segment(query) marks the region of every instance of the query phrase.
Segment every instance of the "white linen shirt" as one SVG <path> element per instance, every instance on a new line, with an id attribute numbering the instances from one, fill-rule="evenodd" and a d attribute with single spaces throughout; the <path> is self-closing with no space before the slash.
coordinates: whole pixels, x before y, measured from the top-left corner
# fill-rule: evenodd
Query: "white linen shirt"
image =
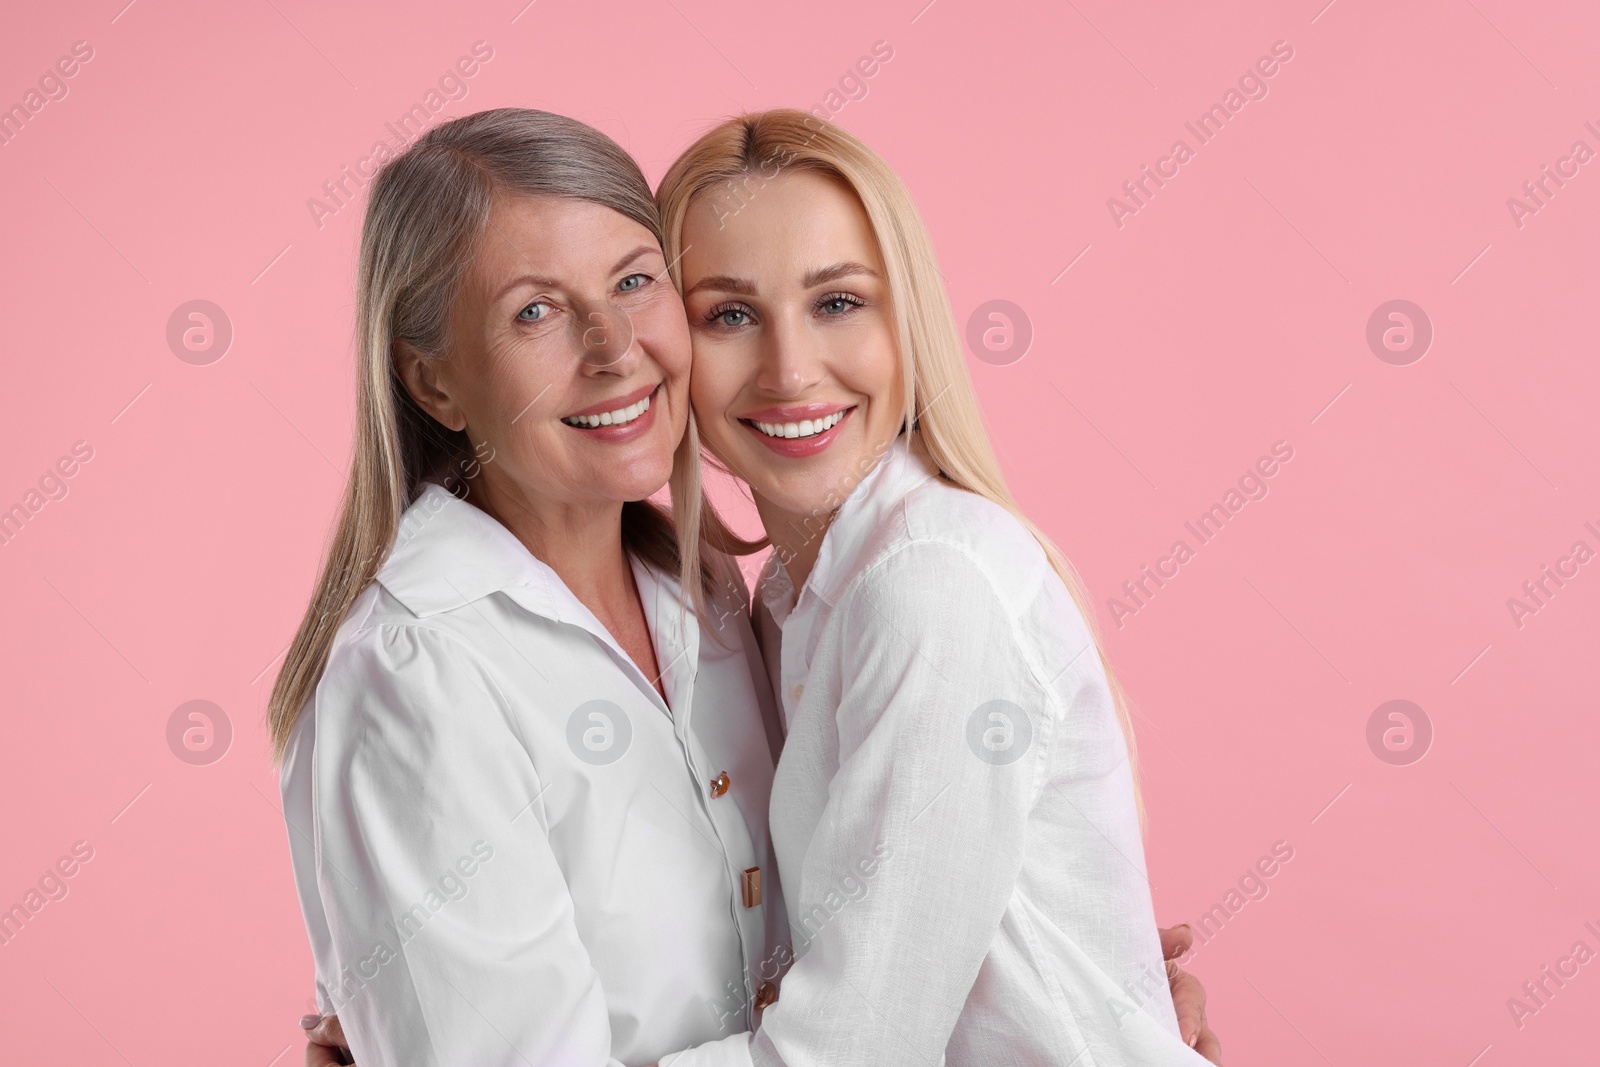
<path id="1" fill-rule="evenodd" d="M 709 1064 L 814 1065 L 1198 1065 L 1206 1062 L 1180 1039 L 1152 910 L 1129 763 L 1107 681 L 1084 619 L 1034 537 L 1005 509 L 938 479 L 930 467 L 899 441 L 855 488 L 837 512 L 798 600 L 783 569 L 770 562 L 757 598 L 781 631 L 781 662 L 775 675 L 788 730 L 772 791 L 770 825 L 782 872 L 796 959 L 755 1035 L 669 1057 L 662 1067 Z"/>
<path id="2" fill-rule="evenodd" d="M 339 626 L 324 674 L 293 730 L 280 776 L 297 887 L 314 954 L 320 1008 L 336 1013 L 362 1067 L 515 1064 L 608 1065 L 653 1063 L 665 1053 L 738 1034 L 755 1024 L 755 991 L 787 926 L 765 823 L 778 726 L 744 605 L 734 596 L 715 615 L 724 646 L 704 635 L 672 579 L 632 561 L 668 702 L 581 602 L 497 520 L 431 483 L 405 513 L 397 545 Z M 759 866 L 763 900 L 747 908 L 741 874 Z"/>

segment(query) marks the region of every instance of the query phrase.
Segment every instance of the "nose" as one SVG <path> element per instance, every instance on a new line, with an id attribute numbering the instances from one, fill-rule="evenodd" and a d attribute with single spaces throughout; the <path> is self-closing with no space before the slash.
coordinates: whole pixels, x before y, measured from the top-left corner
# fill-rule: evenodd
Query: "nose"
<path id="1" fill-rule="evenodd" d="M 627 313 L 607 300 L 588 302 L 575 309 L 573 324 L 579 356 L 587 372 L 608 373 L 623 376 L 629 373 L 638 356 L 632 325 Z"/>
<path id="2" fill-rule="evenodd" d="M 760 348 L 761 365 L 754 384 L 764 393 L 782 399 L 798 398 L 822 381 L 826 373 L 821 341 L 814 330 L 809 328 L 802 315 L 779 315 L 775 324 L 765 332 Z"/>

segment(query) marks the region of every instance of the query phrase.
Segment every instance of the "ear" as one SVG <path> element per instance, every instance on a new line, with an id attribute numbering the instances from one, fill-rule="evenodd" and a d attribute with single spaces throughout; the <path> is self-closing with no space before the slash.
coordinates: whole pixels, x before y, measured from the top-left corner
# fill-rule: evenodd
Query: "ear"
<path id="1" fill-rule="evenodd" d="M 439 373 L 440 361 L 426 356 L 406 340 L 395 340 L 392 346 L 392 356 L 396 372 L 409 394 L 421 409 L 450 430 L 461 431 L 466 427 L 466 419 Z"/>

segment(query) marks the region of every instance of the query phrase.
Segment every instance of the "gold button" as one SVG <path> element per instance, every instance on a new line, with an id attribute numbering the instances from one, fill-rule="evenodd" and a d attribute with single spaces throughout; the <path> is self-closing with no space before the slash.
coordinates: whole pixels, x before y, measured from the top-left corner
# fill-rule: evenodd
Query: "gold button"
<path id="1" fill-rule="evenodd" d="M 778 997 L 777 987 L 772 982 L 763 982 L 758 988 L 754 1003 L 755 1008 L 759 1010 L 764 1009 L 777 1001 Z"/>
<path id="2" fill-rule="evenodd" d="M 713 798 L 717 798 L 726 794 L 731 784 L 731 779 L 725 771 L 718 774 L 710 783 L 710 793 Z"/>
<path id="3" fill-rule="evenodd" d="M 762 893 L 761 886 L 761 871 L 758 866 L 747 869 L 742 872 L 741 886 L 744 908 L 753 908 L 761 904 Z"/>
<path id="4" fill-rule="evenodd" d="M 805 687 L 804 684 L 796 684 L 792 689 L 792 696 L 795 701 L 799 701 L 803 695 Z"/>

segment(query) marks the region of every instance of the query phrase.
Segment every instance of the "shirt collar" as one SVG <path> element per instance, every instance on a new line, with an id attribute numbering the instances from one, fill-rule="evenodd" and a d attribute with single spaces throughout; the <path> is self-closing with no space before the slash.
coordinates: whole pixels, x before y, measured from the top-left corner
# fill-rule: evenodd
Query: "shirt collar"
<path id="1" fill-rule="evenodd" d="M 458 608 L 496 592 L 506 592 L 532 612 L 560 621 L 562 613 L 555 590 L 570 596 L 552 570 L 535 556 L 499 521 L 436 483 L 428 483 L 402 516 L 394 546 L 374 579 L 418 618 Z"/>
<path id="2" fill-rule="evenodd" d="M 760 597 L 780 627 L 808 591 L 829 604 L 835 604 L 877 543 L 885 522 L 910 492 L 937 477 L 937 469 L 920 448 L 914 450 L 902 435 L 854 488 L 836 512 L 825 533 L 817 559 L 798 597 L 786 569 L 779 563 L 775 553 L 770 557 L 761 578 Z"/>
<path id="3" fill-rule="evenodd" d="M 537 558 L 499 521 L 436 483 L 428 483 L 403 515 L 394 548 L 374 579 L 419 619 L 461 608 L 498 591 L 532 614 L 585 629 L 610 648 L 648 697 L 665 713 L 673 715 L 651 683 L 603 625 L 547 564 Z M 696 616 L 689 610 L 674 576 L 657 571 L 630 552 L 629 560 L 649 624 L 662 680 L 683 710 L 673 717 L 686 727 L 700 641 Z"/>

